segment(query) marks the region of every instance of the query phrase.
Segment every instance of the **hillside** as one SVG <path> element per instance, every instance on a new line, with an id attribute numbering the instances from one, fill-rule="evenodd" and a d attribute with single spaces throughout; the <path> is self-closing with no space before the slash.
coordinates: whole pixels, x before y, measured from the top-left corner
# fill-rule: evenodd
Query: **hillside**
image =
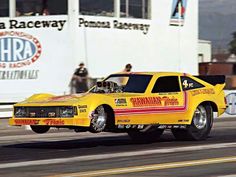
<path id="1" fill-rule="evenodd" d="M 225 49 L 228 48 L 228 44 L 229 42 L 232 38 L 232 32 L 236 31 L 236 0 L 198 0 L 200 1 L 199 8 L 199 35 L 200 39 L 212 40 L 213 47 L 215 50 L 221 48 Z"/>

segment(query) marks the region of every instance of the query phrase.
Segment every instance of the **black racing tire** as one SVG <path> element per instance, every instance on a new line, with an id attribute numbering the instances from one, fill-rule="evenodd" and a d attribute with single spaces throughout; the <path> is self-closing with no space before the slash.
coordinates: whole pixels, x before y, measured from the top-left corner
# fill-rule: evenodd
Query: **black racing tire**
<path id="1" fill-rule="evenodd" d="M 143 143 L 155 142 L 155 141 L 159 140 L 160 136 L 163 134 L 164 130 L 165 129 L 157 129 L 157 127 L 152 127 L 152 128 L 144 132 L 141 131 L 143 130 L 136 130 L 138 129 L 132 130 L 131 130 L 127 132 L 130 137 L 134 142 Z"/>
<path id="2" fill-rule="evenodd" d="M 49 126 L 38 126 L 32 125 L 30 126 L 32 130 L 32 131 L 38 134 L 42 134 L 48 132 L 50 128 Z"/>
<path id="3" fill-rule="evenodd" d="M 206 104 L 202 105 L 202 104 L 198 106 L 195 111 L 192 120 L 191 125 L 187 126 L 187 128 L 185 129 L 172 129 L 172 132 L 174 136 L 177 140 L 182 140 L 189 141 L 193 140 L 196 141 L 205 140 L 208 136 L 211 130 L 213 123 L 213 112 L 212 108 L 210 104 Z"/>

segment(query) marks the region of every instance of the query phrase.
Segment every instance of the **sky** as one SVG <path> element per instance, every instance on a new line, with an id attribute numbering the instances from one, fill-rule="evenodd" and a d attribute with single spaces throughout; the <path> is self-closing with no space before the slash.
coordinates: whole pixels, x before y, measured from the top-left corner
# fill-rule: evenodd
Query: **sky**
<path id="1" fill-rule="evenodd" d="M 236 0 L 199 0 L 200 3 L 199 8 L 200 6 L 200 11 L 207 12 L 217 12 L 223 14 L 231 14 L 235 13 L 236 15 Z"/>
<path id="2" fill-rule="evenodd" d="M 232 39 L 232 34 L 236 29 L 236 0 L 199 0 L 199 33 L 200 39 L 204 39 L 212 41 L 213 48 L 221 48 L 226 49 L 229 47 L 229 43 Z"/>

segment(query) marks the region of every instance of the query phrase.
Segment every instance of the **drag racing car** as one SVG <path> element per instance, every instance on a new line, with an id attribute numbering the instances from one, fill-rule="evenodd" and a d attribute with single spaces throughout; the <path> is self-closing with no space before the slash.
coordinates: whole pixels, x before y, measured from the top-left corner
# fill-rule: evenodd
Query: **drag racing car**
<path id="1" fill-rule="evenodd" d="M 166 128 L 171 130 L 176 139 L 183 140 L 202 140 L 206 139 L 211 130 L 213 123 L 213 112 L 216 112 L 219 117 L 226 109 L 226 103 L 223 89 L 225 85 L 225 76 L 194 76 L 182 73 L 164 72 L 137 72 L 135 73 L 121 73 L 113 74 L 98 83 L 86 93 L 69 95 L 57 96 L 50 94 L 36 94 L 21 102 L 14 105 L 14 112 L 13 116 L 9 121 L 10 125 L 19 126 L 26 125 L 30 125 L 32 130 L 37 133 L 46 133 L 51 127 L 72 129 L 78 132 L 89 131 L 93 133 L 106 132 L 127 132 L 133 140 L 157 140 Z"/>

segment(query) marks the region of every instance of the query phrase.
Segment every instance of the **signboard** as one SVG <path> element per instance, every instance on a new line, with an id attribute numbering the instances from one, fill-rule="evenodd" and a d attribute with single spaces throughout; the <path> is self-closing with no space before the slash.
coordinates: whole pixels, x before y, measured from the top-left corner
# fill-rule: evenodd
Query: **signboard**
<path id="1" fill-rule="evenodd" d="M 7 31 L 2 31 L 4 32 L 0 32 L 0 69 L 1 67 L 0 74 L 0 80 L 4 80 L 27 79 L 36 79 L 38 78 L 39 70 L 34 70 L 30 69 L 26 70 L 22 68 L 32 65 L 35 62 L 39 59 L 41 54 L 42 50 L 41 44 L 37 38 L 29 34 L 23 32 Z"/>
<path id="2" fill-rule="evenodd" d="M 173 0 L 172 9 L 170 24 L 170 25 L 175 26 L 183 26 L 184 24 L 185 17 L 186 13 L 187 5 L 187 0 Z"/>

